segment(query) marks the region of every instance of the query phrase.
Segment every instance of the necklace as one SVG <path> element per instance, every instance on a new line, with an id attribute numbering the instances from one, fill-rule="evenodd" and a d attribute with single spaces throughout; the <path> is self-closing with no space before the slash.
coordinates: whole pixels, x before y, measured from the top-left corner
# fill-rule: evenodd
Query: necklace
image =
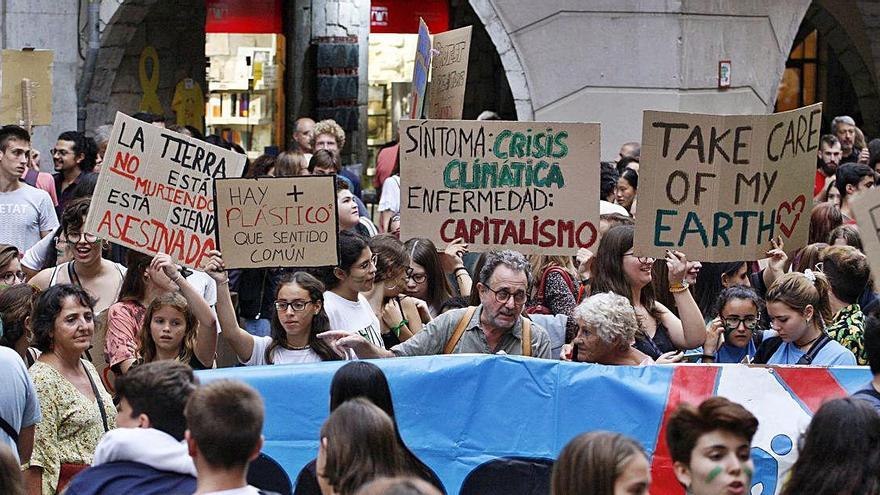
<path id="1" fill-rule="evenodd" d="M 310 348 L 310 346 L 311 345 L 307 344 L 303 346 L 293 346 L 289 345 L 285 346 L 287 349 L 292 350 L 305 350 Z"/>
<path id="2" fill-rule="evenodd" d="M 800 348 L 808 347 L 809 346 L 818 340 L 822 335 L 820 332 L 820 335 L 806 343 L 802 344 L 797 344 L 799 343 L 795 342 L 795 345 Z"/>

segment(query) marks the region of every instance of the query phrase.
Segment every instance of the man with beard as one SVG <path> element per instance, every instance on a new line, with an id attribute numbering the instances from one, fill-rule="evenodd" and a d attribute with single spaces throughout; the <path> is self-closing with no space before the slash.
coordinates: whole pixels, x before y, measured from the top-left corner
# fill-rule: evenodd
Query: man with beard
<path id="1" fill-rule="evenodd" d="M 423 330 L 404 342 L 393 347 L 388 351 L 370 343 L 361 336 L 341 331 L 330 331 L 319 334 L 340 352 L 352 348 L 360 358 L 366 358 L 469 353 L 522 355 L 547 359 L 551 359 L 551 344 L 547 331 L 521 316 L 531 282 L 531 267 L 524 255 L 516 251 L 506 250 L 488 254 L 479 275 L 478 291 L 481 305 L 475 307 L 453 310 L 439 316 L 426 325 Z"/>
<path id="2" fill-rule="evenodd" d="M 856 125 L 854 120 L 849 116 L 838 116 L 833 119 L 831 124 L 832 132 L 840 142 L 842 155 L 839 163 L 858 163 L 859 155 L 862 150 L 854 145 L 856 133 Z"/>
<path id="3" fill-rule="evenodd" d="M 841 146 L 840 142 L 837 137 L 831 134 L 827 134 L 821 137 L 819 149 L 817 153 L 817 168 L 815 177 L 814 194 L 814 200 L 818 202 L 827 201 L 827 192 L 828 186 L 834 182 L 834 177 L 842 155 Z"/>

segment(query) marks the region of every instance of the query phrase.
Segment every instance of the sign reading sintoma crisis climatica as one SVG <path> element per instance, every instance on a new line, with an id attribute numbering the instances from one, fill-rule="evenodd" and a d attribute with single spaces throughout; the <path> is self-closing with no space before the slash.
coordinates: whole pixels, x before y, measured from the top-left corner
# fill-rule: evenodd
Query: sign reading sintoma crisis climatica
<path id="1" fill-rule="evenodd" d="M 401 122 L 401 234 L 403 238 L 426 237 L 441 248 L 457 238 L 463 238 L 472 251 L 514 249 L 527 254 L 572 255 L 581 247 L 590 247 L 597 242 L 599 194 L 599 124 L 543 122 L 405 120 Z"/>

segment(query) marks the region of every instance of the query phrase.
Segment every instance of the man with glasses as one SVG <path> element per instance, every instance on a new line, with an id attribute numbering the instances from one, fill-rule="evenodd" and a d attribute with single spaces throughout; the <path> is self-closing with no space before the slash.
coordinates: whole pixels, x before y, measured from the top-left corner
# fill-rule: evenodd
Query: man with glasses
<path id="1" fill-rule="evenodd" d="M 428 323 L 423 330 L 404 342 L 387 351 L 369 343 L 361 337 L 338 331 L 326 332 L 318 336 L 335 343 L 338 348 L 354 350 L 360 358 L 470 353 L 523 355 L 551 359 L 551 345 L 549 337 L 544 329 L 528 321 L 521 315 L 532 280 L 529 263 L 521 253 L 507 250 L 488 254 L 477 284 L 481 304 L 476 307 L 454 310 L 445 313 Z"/>
<path id="2" fill-rule="evenodd" d="M 0 242 L 14 246 L 22 253 L 26 251 L 40 240 L 58 227 L 58 219 L 50 197 L 46 192 L 28 185 L 20 180 L 28 165 L 30 149 L 30 135 L 26 130 L 18 126 L 9 125 L 0 128 L 0 219 Z"/>
<path id="3" fill-rule="evenodd" d="M 59 136 L 54 147 L 50 152 L 56 172 L 54 176 L 56 193 L 58 204 L 56 208 L 56 213 L 59 217 L 66 204 L 71 198 L 74 189 L 84 175 L 92 172 L 95 166 L 97 155 L 97 146 L 91 138 L 87 138 L 84 133 L 75 131 L 66 131 Z"/>

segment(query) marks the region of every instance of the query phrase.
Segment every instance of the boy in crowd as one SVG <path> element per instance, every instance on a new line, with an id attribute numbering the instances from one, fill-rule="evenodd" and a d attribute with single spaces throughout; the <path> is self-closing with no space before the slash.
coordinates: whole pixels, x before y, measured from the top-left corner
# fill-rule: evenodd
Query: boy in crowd
<path id="1" fill-rule="evenodd" d="M 193 459 L 198 473 L 198 484 L 196 494 L 205 495 L 221 493 L 225 495 L 258 495 L 260 491 L 246 482 L 248 464 L 258 456 L 263 445 L 262 430 L 264 415 L 263 401 L 257 391 L 244 383 L 219 379 L 200 388 L 189 398 L 185 411 L 188 426 L 186 439 L 190 455 Z"/>
<path id="2" fill-rule="evenodd" d="M 116 421 L 119 428 L 106 433 L 96 449 L 93 466 L 75 477 L 67 488 L 66 495 L 134 493 L 145 494 L 192 493 L 196 490 L 195 468 L 183 440 L 186 429 L 185 406 L 196 387 L 196 380 L 190 367 L 175 360 L 162 360 L 132 368 L 127 374 L 118 378 L 116 384 L 117 395 L 120 399 Z"/>

